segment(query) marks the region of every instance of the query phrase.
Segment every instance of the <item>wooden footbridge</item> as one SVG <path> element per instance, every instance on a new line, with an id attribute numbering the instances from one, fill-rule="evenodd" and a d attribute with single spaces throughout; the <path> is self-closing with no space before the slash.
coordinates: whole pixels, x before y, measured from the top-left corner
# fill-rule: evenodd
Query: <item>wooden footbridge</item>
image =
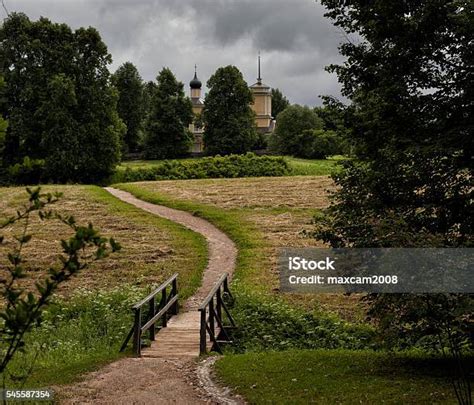
<path id="1" fill-rule="evenodd" d="M 133 343 L 133 350 L 136 356 L 152 358 L 195 357 L 211 351 L 222 352 L 223 345 L 232 343 L 232 333 L 236 326 L 229 309 L 234 300 L 229 288 L 228 273 L 224 273 L 218 280 L 200 306 L 196 308 L 190 308 L 185 312 L 179 313 L 178 273 L 176 273 L 146 297 L 132 307 L 134 315 L 134 323 L 120 351 L 124 351 L 131 339 Z"/>

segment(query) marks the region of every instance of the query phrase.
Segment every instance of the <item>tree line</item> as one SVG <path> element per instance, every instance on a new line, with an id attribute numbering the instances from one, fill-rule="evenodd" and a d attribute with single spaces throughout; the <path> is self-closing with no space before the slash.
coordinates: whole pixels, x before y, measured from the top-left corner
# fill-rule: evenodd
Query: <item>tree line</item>
<path id="1" fill-rule="evenodd" d="M 268 147 L 269 140 L 275 153 L 307 157 L 322 157 L 340 151 L 340 139 L 332 132 L 326 130 L 322 112 L 305 107 L 293 106 L 283 114 L 290 104 L 279 89 L 272 90 L 274 116 L 281 116 L 282 124 L 272 140 L 257 133 L 254 114 L 250 106 L 253 100 L 253 95 L 239 70 L 234 66 L 220 67 L 207 83 L 209 90 L 205 100 L 205 107 L 201 117 L 194 116 L 190 99 L 185 95 L 184 87 L 168 68 L 161 69 L 155 81 L 144 83 L 136 67 L 128 61 L 111 74 L 108 67 L 112 59 L 98 31 L 93 28 L 71 29 L 68 25 L 55 23 L 43 17 L 34 22 L 23 13 L 12 13 L 0 27 L 2 91 L 0 110 L 7 123 L 0 121 L 0 177 L 8 177 L 19 183 L 34 183 L 39 181 L 66 182 L 99 182 L 111 175 L 124 155 L 139 153 L 147 159 L 169 159 L 187 155 L 193 142 L 193 136 L 187 128 L 193 120 L 199 119 L 206 130 L 203 137 L 207 155 L 241 153 Z M 294 127 L 295 118 L 304 121 L 300 126 Z"/>

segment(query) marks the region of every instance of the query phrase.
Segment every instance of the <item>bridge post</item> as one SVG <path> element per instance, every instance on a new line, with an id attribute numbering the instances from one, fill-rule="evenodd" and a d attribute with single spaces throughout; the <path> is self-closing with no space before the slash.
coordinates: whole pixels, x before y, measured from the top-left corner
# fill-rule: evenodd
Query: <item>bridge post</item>
<path id="1" fill-rule="evenodd" d="M 214 314 L 214 297 L 212 297 L 209 303 L 209 325 L 211 330 L 214 335 L 215 333 Z"/>
<path id="2" fill-rule="evenodd" d="M 138 358 L 141 354 L 141 308 L 137 308 L 136 310 L 135 308 L 134 321 L 133 346 L 133 350 L 135 354 Z"/>
<path id="3" fill-rule="evenodd" d="M 177 283 L 177 279 L 175 278 L 172 283 L 172 290 L 171 297 L 173 297 L 177 295 L 178 290 Z M 178 301 L 177 300 L 173 306 L 172 311 L 173 315 L 177 315 L 179 310 L 178 303 Z"/>
<path id="4" fill-rule="evenodd" d="M 206 325 L 206 309 L 204 308 L 205 309 L 200 309 L 200 355 L 206 354 L 207 350 L 207 346 Z"/>
<path id="5" fill-rule="evenodd" d="M 166 289 L 165 287 L 162 291 L 162 297 L 161 304 L 163 308 L 167 303 L 167 294 Z M 167 313 L 165 310 L 165 312 L 162 319 L 162 324 L 163 328 L 167 327 Z"/>
<path id="6" fill-rule="evenodd" d="M 222 323 L 222 302 L 221 287 L 219 286 L 216 293 L 216 312 L 219 319 Z"/>
<path id="7" fill-rule="evenodd" d="M 149 303 L 149 307 L 150 319 L 154 317 L 156 313 L 155 298 L 156 297 L 152 297 Z M 154 341 L 156 332 L 155 329 L 155 324 L 154 324 L 150 327 L 149 332 L 149 336 L 151 341 Z"/>

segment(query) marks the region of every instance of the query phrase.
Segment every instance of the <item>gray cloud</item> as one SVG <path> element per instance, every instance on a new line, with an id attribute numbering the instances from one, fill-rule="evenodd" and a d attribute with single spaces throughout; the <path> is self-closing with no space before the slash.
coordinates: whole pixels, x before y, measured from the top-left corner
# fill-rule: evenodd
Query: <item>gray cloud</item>
<path id="1" fill-rule="evenodd" d="M 153 80 L 163 66 L 170 67 L 179 79 L 187 84 L 193 74 L 193 66 L 197 62 L 199 76 L 204 83 L 219 66 L 231 64 L 240 68 L 250 85 L 255 81 L 257 74 L 257 53 L 261 50 L 264 81 L 270 86 L 280 88 L 293 102 L 312 105 L 319 103 L 318 94 L 339 95 L 339 85 L 335 77 L 324 71 L 324 66 L 341 60 L 337 50 L 338 43 L 343 40 L 339 32 L 323 15 L 324 9 L 313 0 L 106 0 L 6 0 L 9 11 L 23 11 L 33 19 L 43 16 L 57 22 L 66 22 L 74 28 L 82 26 L 94 26 L 99 30 L 114 59 L 111 70 L 115 70 L 122 62 L 131 61 L 137 66 L 145 80 Z"/>

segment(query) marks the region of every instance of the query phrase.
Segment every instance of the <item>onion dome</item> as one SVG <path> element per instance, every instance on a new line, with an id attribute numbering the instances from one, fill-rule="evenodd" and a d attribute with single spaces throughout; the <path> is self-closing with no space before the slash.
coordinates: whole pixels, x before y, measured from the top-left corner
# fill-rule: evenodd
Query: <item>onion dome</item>
<path id="1" fill-rule="evenodd" d="M 197 71 L 195 69 L 195 74 L 193 79 L 190 82 L 190 88 L 193 89 L 201 89 L 202 85 L 202 82 L 198 79 L 197 75 Z"/>

